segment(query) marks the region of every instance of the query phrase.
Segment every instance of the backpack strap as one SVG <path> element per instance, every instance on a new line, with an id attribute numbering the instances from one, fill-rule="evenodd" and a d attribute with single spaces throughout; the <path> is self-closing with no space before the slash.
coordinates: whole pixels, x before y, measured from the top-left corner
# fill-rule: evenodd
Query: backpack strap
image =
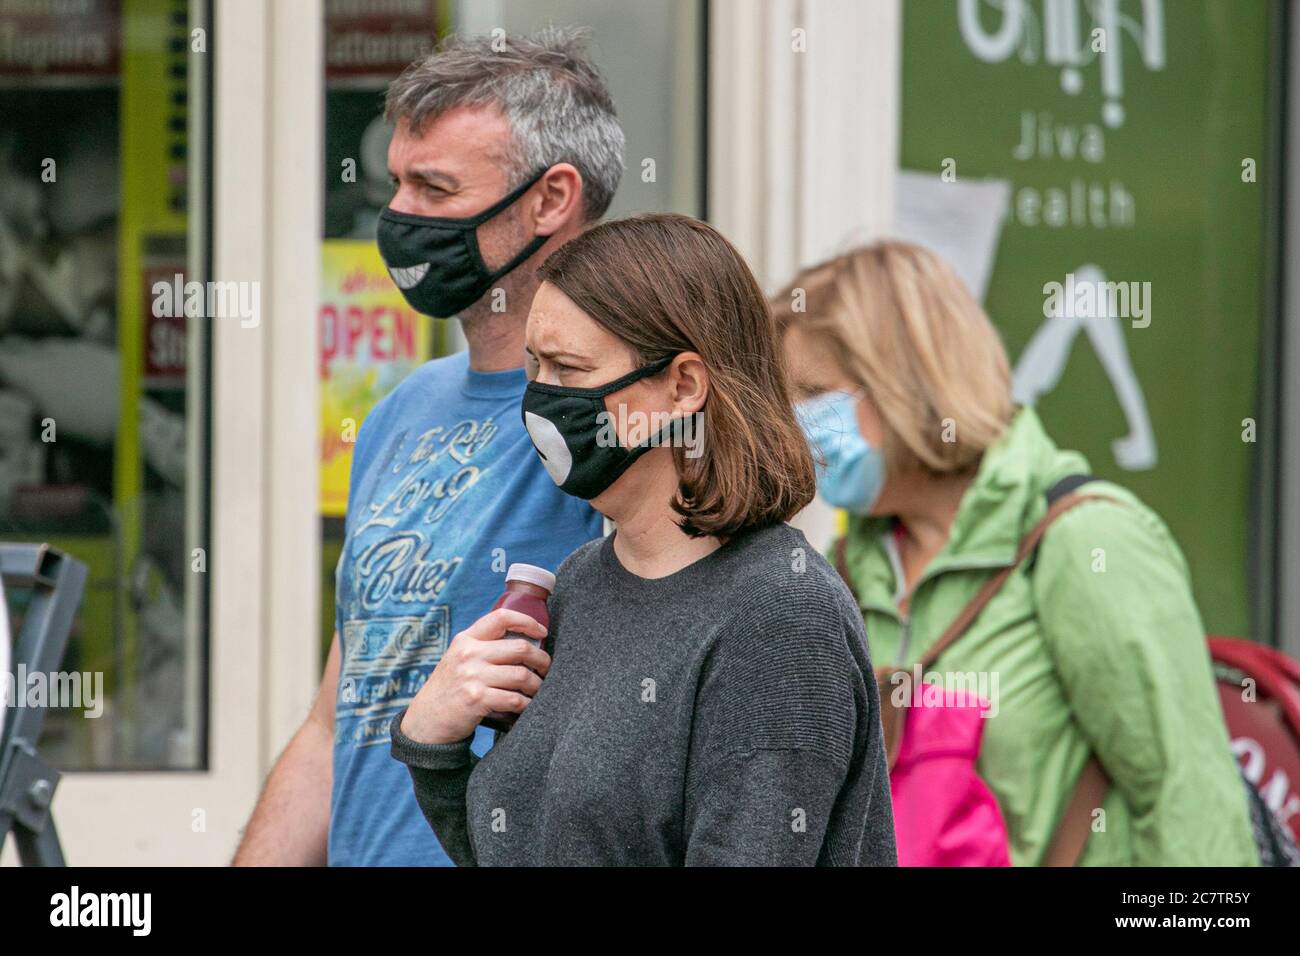
<path id="1" fill-rule="evenodd" d="M 1095 477 L 1089 474 L 1080 473 L 1068 475 L 1056 482 L 1045 491 L 1044 497 L 1049 508 L 1057 501 L 1073 493 L 1086 484 L 1095 480 Z M 1025 565 L 1027 573 L 1033 572 L 1038 555 L 1035 547 L 1026 560 Z"/>
<path id="2" fill-rule="evenodd" d="M 1093 810 L 1101 806 L 1110 786 L 1110 782 L 1095 755 L 1091 755 L 1085 763 L 1072 795 L 1060 820 L 1041 864 L 1048 867 L 1071 867 L 1078 861 L 1090 835 Z"/>
<path id="3" fill-rule="evenodd" d="M 1061 498 L 1075 491 L 1083 485 L 1096 480 L 1093 475 L 1080 473 L 1066 476 L 1058 481 L 1046 490 L 1045 497 L 1049 506 Z"/>

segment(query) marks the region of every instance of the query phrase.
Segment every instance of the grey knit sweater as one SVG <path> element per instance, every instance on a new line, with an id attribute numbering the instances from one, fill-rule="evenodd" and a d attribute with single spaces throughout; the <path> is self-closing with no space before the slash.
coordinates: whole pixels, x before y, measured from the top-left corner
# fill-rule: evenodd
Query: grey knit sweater
<path id="1" fill-rule="evenodd" d="M 418 804 L 453 860 L 460 865 L 886 865 L 897 863 L 878 699 L 859 609 L 835 573 L 799 531 L 783 524 L 737 535 L 710 555 L 663 579 L 642 579 L 623 568 L 613 551 L 613 535 L 581 547 L 559 568 L 547 644 L 553 666 L 524 714 L 481 761 L 470 752 L 469 743 L 420 745 L 400 733 L 401 714 L 392 724 L 392 753 L 410 768 Z"/>

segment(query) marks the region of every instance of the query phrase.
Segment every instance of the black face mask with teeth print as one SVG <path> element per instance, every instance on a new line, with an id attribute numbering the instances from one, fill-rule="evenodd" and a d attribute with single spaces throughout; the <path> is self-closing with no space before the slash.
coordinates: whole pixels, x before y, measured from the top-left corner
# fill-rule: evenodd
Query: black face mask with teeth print
<path id="1" fill-rule="evenodd" d="M 397 212 L 387 207 L 380 212 L 377 229 L 377 246 L 393 280 L 413 308 L 422 313 L 438 318 L 452 318 L 477 301 L 499 280 L 533 255 L 547 240 L 548 236 L 536 236 L 514 257 L 498 270 L 490 271 L 482 259 L 477 238 L 477 227 L 507 209 L 546 173 L 545 167 L 496 203 L 476 215 L 464 218 L 428 217 Z"/>
<path id="2" fill-rule="evenodd" d="M 600 387 L 590 388 L 569 387 L 532 381 L 526 386 L 521 409 L 525 427 L 549 475 L 564 493 L 588 500 L 597 496 L 609 487 L 646 452 L 670 440 L 682 423 L 681 419 L 671 419 L 659 432 L 640 444 L 629 448 L 618 443 L 604 399 L 638 381 L 661 372 L 673 361 L 675 353 L 640 367 Z"/>

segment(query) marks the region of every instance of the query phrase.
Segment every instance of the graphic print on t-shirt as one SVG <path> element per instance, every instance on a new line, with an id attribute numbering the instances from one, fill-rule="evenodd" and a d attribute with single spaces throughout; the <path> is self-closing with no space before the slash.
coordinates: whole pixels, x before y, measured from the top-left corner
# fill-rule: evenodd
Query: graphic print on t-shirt
<path id="1" fill-rule="evenodd" d="M 469 540 L 460 530 L 439 534 L 448 515 L 454 513 L 463 495 L 487 475 L 493 458 L 484 452 L 499 431 L 492 417 L 462 420 L 449 427 L 435 426 L 417 436 L 407 451 L 407 430 L 394 435 L 367 496 L 359 498 L 360 510 L 347 544 L 351 555 L 343 573 L 351 574 L 350 599 L 342 611 L 342 645 L 344 652 L 336 717 L 337 740 L 359 746 L 387 744 L 390 719 L 410 702 L 445 651 L 451 638 L 451 608 L 438 600 L 448 580 L 465 559 L 462 546 Z"/>
<path id="2" fill-rule="evenodd" d="M 335 865 L 427 866 L 452 864 L 417 805 L 407 768 L 391 757 L 388 744 L 391 721 L 416 695 L 456 635 L 486 613 L 503 589 L 506 568 L 512 560 L 554 569 L 578 546 L 601 534 L 601 517 L 587 503 L 561 493 L 545 471 L 524 428 L 520 408 L 527 378 L 523 368 L 483 373 L 469 368 L 466 352 L 430 361 L 413 372 L 368 414 L 358 434 L 352 462 L 344 543 L 336 571 L 336 626 L 341 657 L 336 710 L 328 860 Z M 471 746 L 481 756 L 493 745 L 493 732 L 480 727 Z"/>

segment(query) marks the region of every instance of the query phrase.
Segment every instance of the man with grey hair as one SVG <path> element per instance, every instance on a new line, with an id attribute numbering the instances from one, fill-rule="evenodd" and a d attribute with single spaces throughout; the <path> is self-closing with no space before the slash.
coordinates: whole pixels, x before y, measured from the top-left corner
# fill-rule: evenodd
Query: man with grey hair
<path id="1" fill-rule="evenodd" d="M 508 562 L 556 567 L 573 549 L 601 533 L 601 518 L 589 505 L 560 491 L 543 469 L 521 421 L 525 321 L 537 285 L 536 268 L 547 255 L 605 214 L 622 175 L 624 138 L 605 82 L 583 53 L 580 31 L 549 29 L 530 37 L 452 38 L 405 70 L 387 91 L 386 118 L 395 127 L 387 158 L 396 193 L 378 222 L 378 244 L 394 282 L 415 309 L 438 318 L 460 317 L 469 351 L 427 363 L 408 377 L 366 417 L 354 449 L 344 544 L 337 570 L 336 632 L 313 710 L 275 764 L 235 857 L 235 864 L 451 865 L 415 801 L 407 770 L 389 755 L 389 723 L 414 697 L 454 635 L 486 614 L 502 590 Z M 502 641 L 499 664 L 519 665 L 524 642 Z M 480 754 L 491 746 L 492 734 L 481 727 L 472 746 Z"/>

